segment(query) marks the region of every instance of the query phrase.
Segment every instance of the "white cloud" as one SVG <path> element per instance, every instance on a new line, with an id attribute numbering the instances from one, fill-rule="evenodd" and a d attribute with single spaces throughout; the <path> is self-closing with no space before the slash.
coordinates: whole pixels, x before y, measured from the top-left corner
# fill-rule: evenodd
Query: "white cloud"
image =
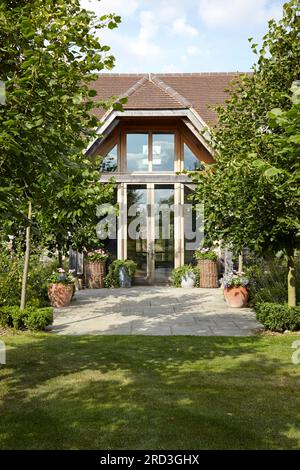
<path id="1" fill-rule="evenodd" d="M 98 15 L 102 15 L 110 13 L 115 13 L 123 17 L 132 15 L 137 9 L 139 5 L 139 0 L 100 0 L 102 1 L 96 0 L 81 0 L 81 5 L 82 7 L 95 12 Z"/>
<path id="2" fill-rule="evenodd" d="M 106 39 L 106 42 L 111 46 L 111 50 L 116 59 L 117 64 L 121 62 L 123 63 L 125 58 L 128 64 L 127 66 L 130 71 L 135 71 L 143 65 L 145 69 L 150 62 L 160 58 L 162 53 L 162 47 L 156 43 L 156 33 L 158 29 L 158 24 L 155 15 L 150 11 L 140 11 L 138 18 L 139 22 L 136 34 L 130 34 L 127 32 L 122 32 L 118 30 L 114 30 L 112 35 L 110 31 L 103 30 L 101 33 L 101 37 Z"/>
<path id="3" fill-rule="evenodd" d="M 124 52 L 128 53 L 136 58 L 145 62 L 145 60 L 149 60 L 157 58 L 160 56 L 161 51 L 160 47 L 156 44 L 152 42 L 139 42 L 131 38 L 125 38 L 125 41 L 123 45 Z"/>
<path id="4" fill-rule="evenodd" d="M 150 11 L 141 11 L 139 17 L 140 27 L 138 37 L 130 37 L 125 38 L 125 43 L 127 43 L 127 46 L 123 45 L 128 48 L 129 53 L 139 59 L 145 59 L 154 58 L 160 54 L 160 47 L 156 44 L 154 39 L 158 26 L 154 13 Z"/>
<path id="5" fill-rule="evenodd" d="M 200 17 L 207 26 L 211 27 L 238 28 L 245 25 L 249 25 L 266 23 L 269 19 L 273 18 L 277 19 L 281 17 L 282 11 L 282 7 L 273 1 L 265 0 L 199 0 L 199 13 Z"/>
<path id="6" fill-rule="evenodd" d="M 194 46 L 188 46 L 186 51 L 188 56 L 196 56 L 200 54 L 200 49 L 198 47 Z"/>
<path id="7" fill-rule="evenodd" d="M 175 34 L 182 35 L 190 37 L 194 37 L 198 35 L 198 30 L 192 26 L 187 23 L 185 18 L 176 18 L 173 23 L 172 25 L 172 29 Z"/>
<path id="8" fill-rule="evenodd" d="M 172 63 L 171 64 L 167 64 L 161 68 L 161 73 L 178 73 L 182 72 L 182 70 L 180 66 L 178 64 L 176 65 Z"/>
<path id="9" fill-rule="evenodd" d="M 162 21 L 170 24 L 174 19 L 184 15 L 185 13 L 185 7 L 186 7 L 182 1 L 183 0 L 159 0 L 159 17 Z"/>
<path id="10" fill-rule="evenodd" d="M 146 42 L 152 39 L 154 36 L 157 30 L 158 24 L 153 12 L 149 11 L 142 11 L 140 14 L 140 23 L 139 40 L 142 42 Z"/>

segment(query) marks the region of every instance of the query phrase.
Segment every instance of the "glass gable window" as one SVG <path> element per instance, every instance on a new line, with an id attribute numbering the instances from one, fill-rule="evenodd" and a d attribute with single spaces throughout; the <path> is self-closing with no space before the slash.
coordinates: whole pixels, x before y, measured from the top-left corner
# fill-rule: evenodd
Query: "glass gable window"
<path id="1" fill-rule="evenodd" d="M 117 155 L 118 151 L 118 147 L 119 146 L 115 145 L 102 160 L 100 164 L 100 172 L 113 172 L 117 171 L 118 163 L 118 157 Z"/>
<path id="2" fill-rule="evenodd" d="M 148 145 L 148 133 L 142 133 L 140 134 L 127 134 L 127 172 L 148 172 L 148 160 L 149 156 Z"/>
<path id="3" fill-rule="evenodd" d="M 174 144 L 175 138 L 174 134 L 153 134 L 152 139 L 152 171 L 174 171 Z"/>
<path id="4" fill-rule="evenodd" d="M 156 172 L 174 171 L 174 159 L 175 135 L 166 133 L 128 133 L 126 142 L 127 152 L 127 170 L 129 173 L 136 172 L 147 172 L 151 171 Z M 150 151 L 148 145 L 150 145 Z"/>
<path id="5" fill-rule="evenodd" d="M 191 171 L 197 170 L 200 169 L 204 169 L 204 165 L 203 164 L 190 149 L 188 145 L 184 144 L 184 170 Z"/>

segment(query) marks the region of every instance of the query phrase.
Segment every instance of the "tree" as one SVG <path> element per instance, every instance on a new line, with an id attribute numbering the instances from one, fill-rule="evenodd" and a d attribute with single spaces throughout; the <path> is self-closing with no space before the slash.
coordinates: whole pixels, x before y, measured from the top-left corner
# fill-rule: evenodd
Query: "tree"
<path id="1" fill-rule="evenodd" d="M 89 86 L 97 77 L 97 72 L 114 67 L 114 58 L 109 53 L 110 48 L 100 42 L 96 32 L 105 27 L 116 28 L 121 18 L 114 15 L 107 15 L 97 19 L 93 13 L 81 8 L 79 0 L 35 0 L 27 1 L 2 0 L 0 7 L 0 47 L 1 53 L 0 76 L 6 87 L 6 104 L 0 107 L 0 184 L 1 190 L 0 213 L 4 223 L 9 220 L 25 225 L 30 225 L 27 215 L 28 206 L 32 207 L 33 213 L 48 211 L 50 199 L 45 197 L 50 184 L 55 182 L 58 193 L 64 185 L 64 175 L 75 170 L 76 165 L 80 165 L 85 157 L 83 152 L 93 135 L 98 123 L 90 111 L 94 108 L 111 104 L 95 102 L 96 91 Z"/>
<path id="2" fill-rule="evenodd" d="M 294 253 L 296 248 L 300 246 L 300 144 L 300 84 L 295 82 L 292 87 L 291 107 L 286 111 L 276 108 L 269 113 L 269 120 L 272 131 L 267 138 L 273 150 L 273 158 L 271 164 L 268 160 L 258 159 L 252 163 L 257 167 L 261 173 L 261 178 L 268 180 L 272 183 L 273 192 L 282 200 L 285 208 L 278 217 L 275 228 L 274 238 L 281 235 L 286 250 L 288 265 L 288 303 L 292 306 L 296 306 L 296 290 Z"/>
<path id="3" fill-rule="evenodd" d="M 40 232 L 40 236 L 44 246 L 52 252 L 57 252 L 60 266 L 62 263 L 62 255 L 67 253 L 70 247 L 80 251 L 84 249 L 90 249 L 100 244 L 96 236 L 97 214 L 97 207 L 113 200 L 115 186 L 113 181 L 104 185 L 99 182 L 99 160 L 82 159 L 79 165 L 77 163 L 72 169 L 68 168 L 67 174 L 64 175 L 64 181 L 59 183 L 54 179 L 51 181 L 48 176 L 44 183 L 45 210 L 37 212 L 35 220 Z M 49 203 L 46 209 L 46 199 Z"/>
<path id="4" fill-rule="evenodd" d="M 291 264 L 294 252 L 298 245 L 298 229 L 289 222 L 292 218 L 299 222 L 299 207 L 294 196 L 296 191 L 295 185 L 283 194 L 273 182 L 257 163 L 259 158 L 271 165 L 279 158 L 276 148 L 277 142 L 269 136 L 280 132 L 270 126 L 269 111 L 274 108 L 288 109 L 290 105 L 289 92 L 293 82 L 300 76 L 300 47 L 299 36 L 300 32 L 299 1 L 291 0 L 284 5 L 283 19 L 278 22 L 270 21 L 268 33 L 264 37 L 262 48 L 257 53 L 257 44 L 251 44 L 258 57 L 257 63 L 253 69 L 253 73 L 240 76 L 232 85 L 229 98 L 224 106 L 217 107 L 218 118 L 218 126 L 212 130 L 212 139 L 215 145 L 216 153 L 215 157 L 216 163 L 194 177 L 197 183 L 196 198 L 205 203 L 205 225 L 208 243 L 220 238 L 238 253 L 246 246 L 260 254 L 270 251 L 284 250 Z M 289 303 L 293 303 L 290 296 Z"/>
<path id="5" fill-rule="evenodd" d="M 45 0 L 19 1 L 3 0 L 0 6 L 0 33 L 1 55 L 0 76 L 6 87 L 6 106 L 0 106 L 0 183 L 2 195 L 0 209 L 4 216 L 22 216 L 21 204 L 24 199 L 38 200 L 40 190 L 39 176 L 59 172 L 70 164 L 68 157 L 83 151 L 91 137 L 98 120 L 89 111 L 101 104 L 94 101 L 95 91 L 88 86 L 97 78 L 96 72 L 113 67 L 114 59 L 109 53 L 109 47 L 102 44 L 96 34 L 97 30 L 106 27 L 115 28 L 121 19 L 112 15 L 105 16 L 98 20 L 94 14 L 81 8 L 79 0 Z"/>

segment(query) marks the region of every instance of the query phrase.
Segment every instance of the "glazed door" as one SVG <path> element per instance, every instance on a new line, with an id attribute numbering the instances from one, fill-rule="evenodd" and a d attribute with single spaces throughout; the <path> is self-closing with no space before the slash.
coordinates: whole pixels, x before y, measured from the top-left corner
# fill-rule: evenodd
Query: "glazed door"
<path id="1" fill-rule="evenodd" d="M 161 284 L 168 283 L 174 264 L 174 185 L 159 185 L 149 184 L 147 185 L 128 185 L 127 188 L 127 258 L 132 259 L 137 263 L 137 269 L 134 282 L 138 284 Z"/>
<path id="2" fill-rule="evenodd" d="M 143 284 L 148 283 L 149 277 L 148 259 L 149 255 L 148 240 L 148 190 L 146 185 L 128 185 L 127 190 L 127 258 L 136 262 L 137 268 L 134 281 L 139 284 Z"/>
<path id="3" fill-rule="evenodd" d="M 155 235 L 153 240 L 154 244 L 154 251 L 153 255 L 154 259 L 154 270 L 152 280 L 152 282 L 160 284 L 163 283 L 167 283 L 170 278 L 172 269 L 174 268 L 174 185 L 154 185 L 154 202 L 152 219 L 153 217 Z"/>

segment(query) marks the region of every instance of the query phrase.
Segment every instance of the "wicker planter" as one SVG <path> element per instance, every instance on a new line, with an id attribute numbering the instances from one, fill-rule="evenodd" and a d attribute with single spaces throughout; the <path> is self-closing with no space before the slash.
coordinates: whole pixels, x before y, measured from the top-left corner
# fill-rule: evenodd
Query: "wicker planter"
<path id="1" fill-rule="evenodd" d="M 74 284 L 54 283 L 55 284 L 50 284 L 48 287 L 48 295 L 51 305 L 52 306 L 57 308 L 64 307 L 68 306 L 70 303 L 74 293 Z"/>
<path id="2" fill-rule="evenodd" d="M 218 278 L 218 268 L 217 261 L 205 260 L 199 260 L 198 262 L 198 266 L 200 270 L 200 279 L 199 286 L 202 288 L 215 288 L 219 287 Z"/>
<path id="3" fill-rule="evenodd" d="M 240 287 L 228 287 L 224 288 L 224 295 L 226 302 L 230 307 L 237 308 L 241 308 L 246 306 L 248 301 L 249 293 L 247 288 L 243 286 L 238 286 Z"/>
<path id="4" fill-rule="evenodd" d="M 104 279 L 106 272 L 106 265 L 105 261 L 101 262 L 97 261 L 86 261 L 85 264 L 85 284 L 87 288 L 103 288 L 104 286 Z"/>

